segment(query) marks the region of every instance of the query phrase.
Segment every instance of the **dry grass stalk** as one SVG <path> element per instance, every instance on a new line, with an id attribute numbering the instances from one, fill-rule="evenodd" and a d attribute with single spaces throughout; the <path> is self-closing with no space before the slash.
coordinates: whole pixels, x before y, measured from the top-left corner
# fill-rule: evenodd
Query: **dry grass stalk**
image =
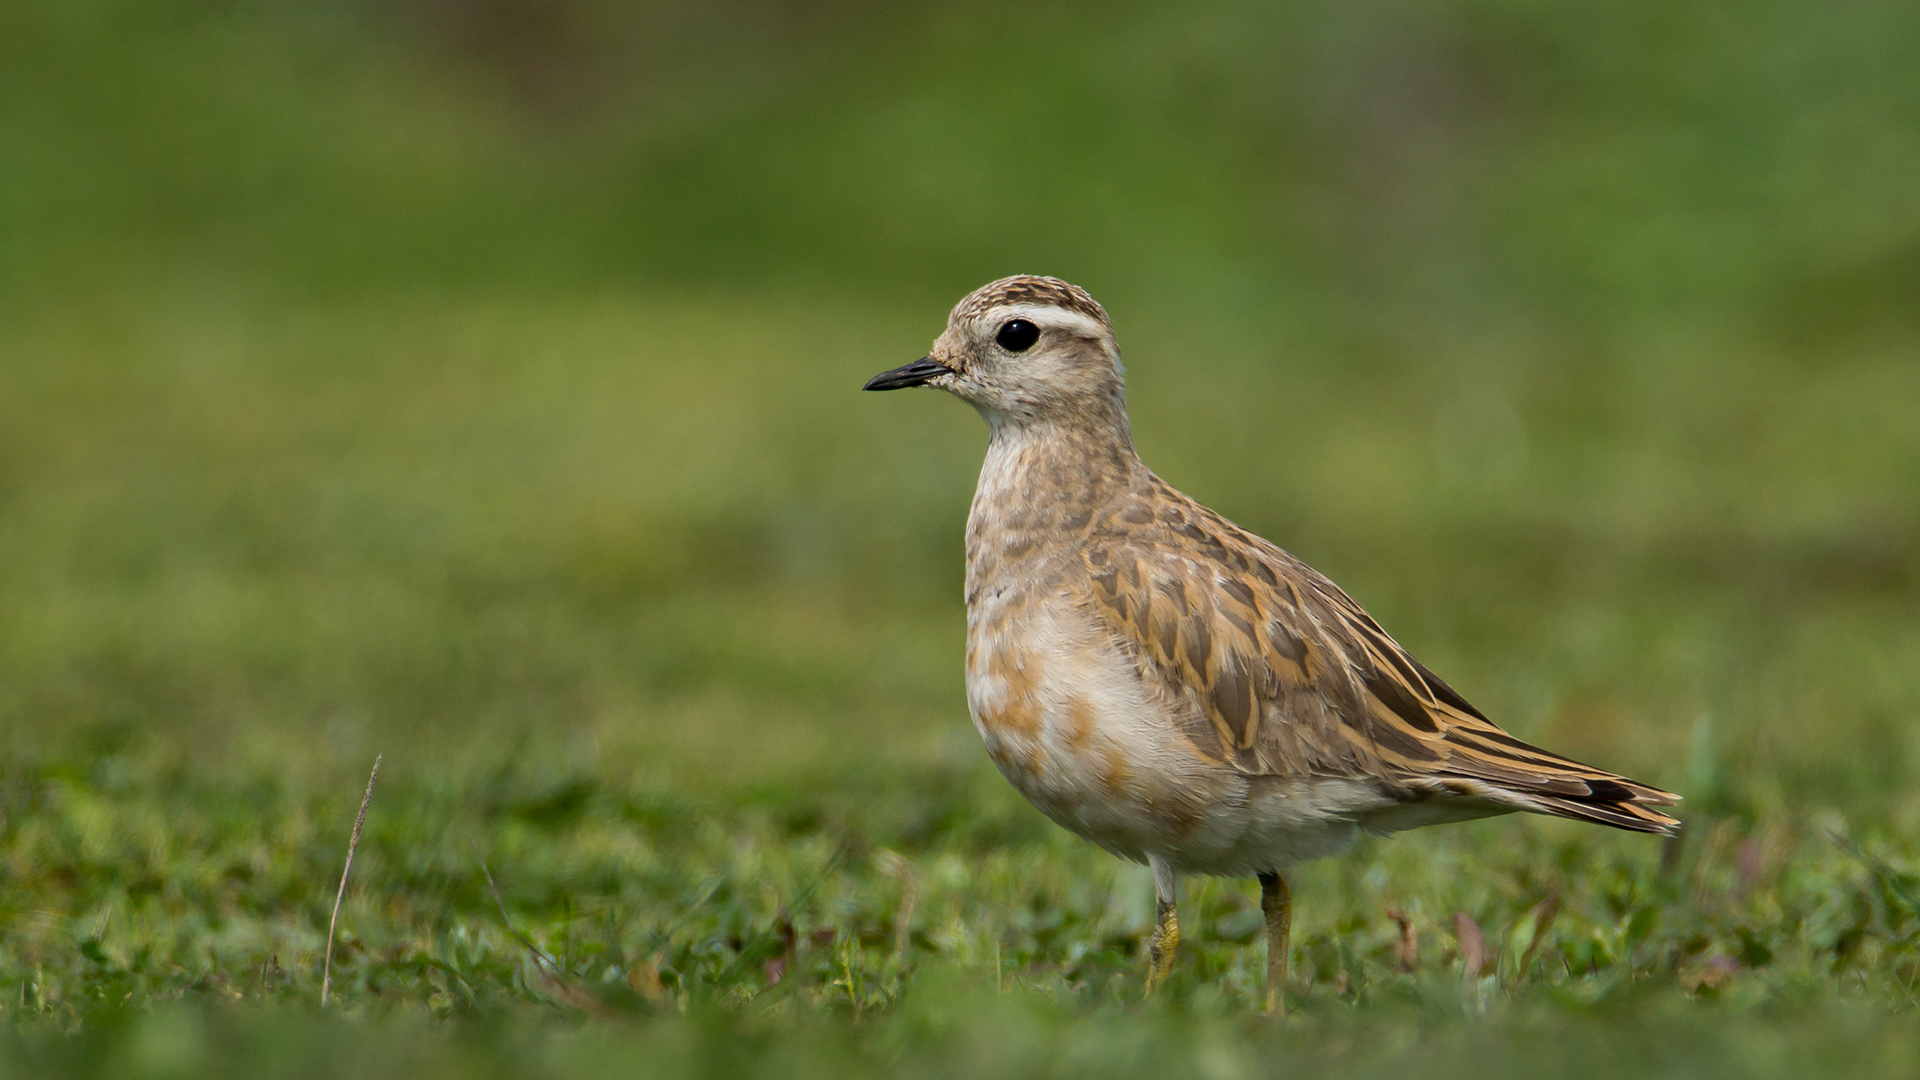
<path id="1" fill-rule="evenodd" d="M 339 914 L 353 861 L 361 835 L 383 754 L 376 756 L 366 789 L 351 833 L 349 847 L 330 920 L 323 972 L 321 1005 L 325 1008 L 330 998 L 330 980 L 331 962 Z"/>
<path id="2" fill-rule="evenodd" d="M 904 857 L 894 852 L 888 851 L 883 853 L 883 862 L 888 873 L 898 878 L 901 884 L 902 893 L 895 919 L 895 951 L 903 965 L 909 959 L 911 944 L 911 921 L 917 901 L 917 882 L 910 862 Z"/>
<path id="3" fill-rule="evenodd" d="M 1396 966 L 1396 973 L 1403 974 L 1411 973 L 1417 968 L 1419 955 L 1417 934 L 1410 917 L 1398 908 L 1389 907 L 1386 911 L 1387 916 L 1396 923 L 1399 931 L 1399 939 L 1395 946 Z"/>
<path id="4" fill-rule="evenodd" d="M 1491 961 L 1491 955 L 1482 932 L 1475 921 L 1463 911 L 1452 916 L 1455 936 L 1460 946 L 1463 963 L 1463 981 L 1470 984 L 1479 978 Z"/>

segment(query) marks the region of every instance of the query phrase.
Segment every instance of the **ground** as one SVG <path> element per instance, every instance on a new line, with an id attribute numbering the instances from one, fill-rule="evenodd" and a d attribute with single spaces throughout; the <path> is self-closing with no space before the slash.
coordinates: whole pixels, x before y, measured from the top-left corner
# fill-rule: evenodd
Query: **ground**
<path id="1" fill-rule="evenodd" d="M 1912 1077 L 1920 1042 L 1920 4 L 1373 0 L 1366 3 L 664 0 L 8 0 L 0 5 L 0 1070 L 12 1076 L 328 1076 L 832 1075 Z M 953 301 L 991 278 L 1032 271 L 1074 279 L 1109 307 L 1126 358 L 1135 441 L 1166 480 L 1327 572 L 1426 664 L 1515 735 L 1685 796 L 1678 842 L 1519 816 L 1409 833 L 1297 871 L 1290 1018 L 1259 1018 L 1263 951 L 1254 882 L 1192 881 L 1174 978 L 1143 998 L 1149 878 L 1049 825 L 993 772 L 963 705 L 962 532 L 985 431 L 971 410 L 936 393 L 860 394 L 867 377 L 923 355 Z M 327 934 L 353 821 L 376 755 L 381 764 L 323 985 Z"/>
<path id="2" fill-rule="evenodd" d="M 1882 348 L 1811 366 L 1740 341 L 1711 341 L 1680 371 L 1624 350 L 1607 365 L 1579 366 L 1540 341 L 1392 366 L 1337 363 L 1226 328 L 1197 332 L 1153 310 L 1120 315 L 1142 452 L 1170 480 L 1324 568 L 1423 659 L 1516 733 L 1686 795 L 1679 841 L 1514 816 L 1406 834 L 1297 871 L 1291 1018 L 1257 1017 L 1264 958 L 1253 882 L 1190 882 L 1175 978 L 1142 997 L 1150 878 L 1047 824 L 991 770 L 961 697 L 960 528 L 984 432 L 970 410 L 937 394 L 860 396 L 862 377 L 917 354 L 940 312 L 883 309 L 849 328 L 834 302 L 709 296 L 221 303 L 193 293 L 128 291 L 105 312 L 17 312 L 0 429 L 0 706 L 7 720 L 0 823 L 0 1055 L 16 1074 L 184 1075 L 249 1068 L 292 1074 L 577 1075 L 649 1062 L 661 1073 L 1248 1075 L 1309 1069 L 1317 1075 L 1905 1075 L 1920 1052 L 1920 802 L 1914 794 L 1920 666 L 1913 496 L 1920 369 Z M 325 936 L 353 818 L 376 753 L 385 756 L 339 920 L 328 1005 L 320 1006 Z"/>

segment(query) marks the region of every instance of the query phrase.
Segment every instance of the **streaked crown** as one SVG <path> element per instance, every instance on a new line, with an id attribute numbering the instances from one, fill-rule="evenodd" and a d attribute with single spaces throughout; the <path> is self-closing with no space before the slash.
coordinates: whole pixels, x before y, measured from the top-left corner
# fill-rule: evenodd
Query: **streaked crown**
<path id="1" fill-rule="evenodd" d="M 981 317 L 1000 307 L 1021 306 L 1050 307 L 1077 313 L 1093 320 L 1111 332 L 1111 323 L 1103 307 L 1080 287 L 1054 277 L 1027 275 L 1017 275 L 998 280 L 981 287 L 958 302 L 951 313 L 950 322 L 970 321 Z"/>

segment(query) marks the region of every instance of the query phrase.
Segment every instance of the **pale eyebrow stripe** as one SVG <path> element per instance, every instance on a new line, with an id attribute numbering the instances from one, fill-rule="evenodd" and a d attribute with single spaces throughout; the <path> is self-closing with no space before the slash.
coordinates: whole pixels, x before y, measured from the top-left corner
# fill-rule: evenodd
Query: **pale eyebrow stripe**
<path id="1" fill-rule="evenodd" d="M 1010 318 L 1027 318 L 1043 328 L 1065 329 L 1080 336 L 1093 338 L 1104 336 L 1110 331 L 1096 320 L 1077 312 L 1052 305 L 1011 304 L 996 307 L 989 312 L 996 324 Z"/>

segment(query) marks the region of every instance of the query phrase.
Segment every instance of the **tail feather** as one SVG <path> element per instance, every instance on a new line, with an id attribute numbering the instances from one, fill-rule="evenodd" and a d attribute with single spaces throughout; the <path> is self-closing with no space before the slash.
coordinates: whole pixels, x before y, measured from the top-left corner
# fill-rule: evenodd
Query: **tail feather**
<path id="1" fill-rule="evenodd" d="M 1606 825 L 1625 830 L 1671 836 L 1678 833 L 1680 821 L 1639 801 L 1597 801 L 1548 796 L 1530 796 L 1528 801 L 1535 803 L 1545 812 L 1554 815 Z"/>
<path id="2" fill-rule="evenodd" d="M 1454 727 L 1443 736 L 1452 753 L 1440 771 L 1479 782 L 1481 790 L 1518 809 L 1581 820 L 1636 832 L 1675 835 L 1681 822 L 1655 808 L 1676 805 L 1682 797 L 1521 742 L 1483 721 L 1479 724 Z"/>

